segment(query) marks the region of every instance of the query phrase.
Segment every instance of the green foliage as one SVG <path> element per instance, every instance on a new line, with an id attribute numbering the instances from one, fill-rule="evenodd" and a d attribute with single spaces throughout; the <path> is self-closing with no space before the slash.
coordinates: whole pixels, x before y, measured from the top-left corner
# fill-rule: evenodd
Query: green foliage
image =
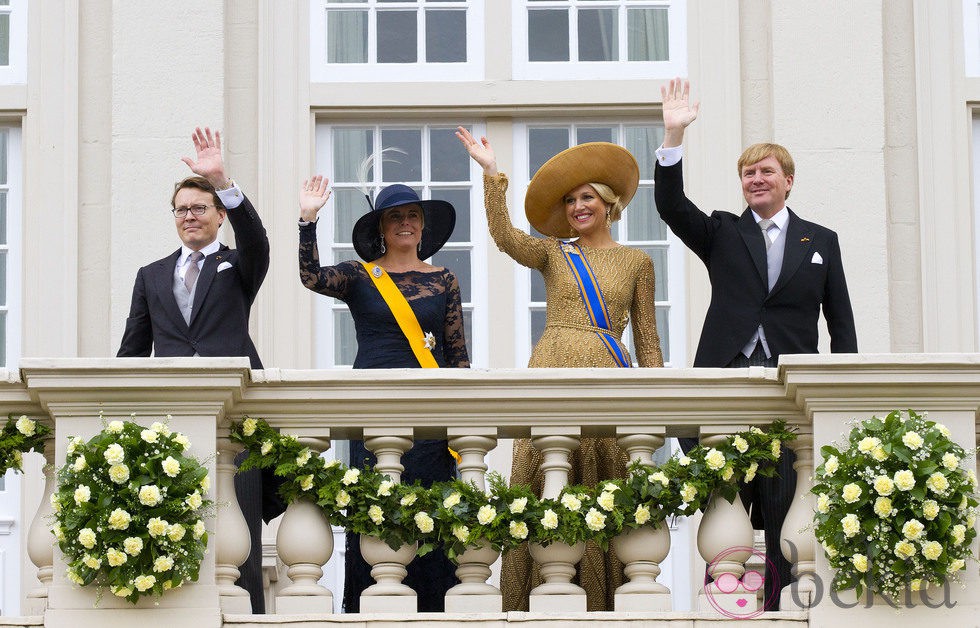
<path id="1" fill-rule="evenodd" d="M 44 441 L 51 429 L 47 426 L 23 415 L 17 418 L 10 416 L 0 433 L 0 476 L 4 475 L 9 469 L 14 469 L 18 472 L 22 471 L 22 454 L 32 450 L 39 453 L 44 453 Z"/>

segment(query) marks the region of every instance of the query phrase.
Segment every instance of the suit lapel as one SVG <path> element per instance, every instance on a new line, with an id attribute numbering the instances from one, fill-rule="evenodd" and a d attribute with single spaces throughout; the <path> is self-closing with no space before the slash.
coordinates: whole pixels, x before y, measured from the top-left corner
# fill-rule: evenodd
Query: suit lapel
<path id="1" fill-rule="evenodd" d="M 188 328 L 174 296 L 174 276 L 176 264 L 181 252 L 180 248 L 170 256 L 156 263 L 154 267 L 154 276 L 153 281 L 160 295 L 165 311 L 175 325 L 184 329 Z"/>
<path id="2" fill-rule="evenodd" d="M 768 285 L 768 275 L 766 249 L 761 229 L 759 228 L 752 215 L 751 210 L 746 209 L 738 220 L 738 230 L 748 250 L 764 288 Z"/>
<path id="3" fill-rule="evenodd" d="M 769 295 L 771 297 L 784 287 L 799 268 L 801 264 L 808 256 L 812 245 L 813 231 L 810 223 L 803 221 L 790 210 L 788 210 L 790 216 L 785 233 L 786 237 L 783 260 L 779 276 Z"/>
<path id="4" fill-rule="evenodd" d="M 205 257 L 201 271 L 197 280 L 190 322 L 192 326 L 196 319 L 216 274 L 217 266 L 228 257 L 229 248 L 223 244 L 218 251 Z"/>

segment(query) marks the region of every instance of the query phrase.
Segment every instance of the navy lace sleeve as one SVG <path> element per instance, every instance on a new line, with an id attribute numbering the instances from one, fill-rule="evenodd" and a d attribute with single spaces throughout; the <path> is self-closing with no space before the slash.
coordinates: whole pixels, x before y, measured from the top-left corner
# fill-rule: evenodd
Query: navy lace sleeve
<path id="1" fill-rule="evenodd" d="M 448 268 L 445 272 L 446 284 L 446 309 L 443 344 L 446 366 L 456 368 L 470 368 L 470 363 L 465 341 L 464 320 L 461 302 L 461 293 L 457 277 Z"/>
<path id="2" fill-rule="evenodd" d="M 320 266 L 316 234 L 316 222 L 299 228 L 300 237 L 299 242 L 299 270 L 300 278 L 304 286 L 314 292 L 346 301 L 359 266 L 356 262 L 347 261 L 334 266 Z"/>

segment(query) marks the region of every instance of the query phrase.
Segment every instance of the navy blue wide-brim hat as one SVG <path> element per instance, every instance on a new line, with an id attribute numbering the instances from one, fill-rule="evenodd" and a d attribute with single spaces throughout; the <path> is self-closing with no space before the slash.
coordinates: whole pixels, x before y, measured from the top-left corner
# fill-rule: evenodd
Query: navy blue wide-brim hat
<path id="1" fill-rule="evenodd" d="M 419 259 L 424 260 L 429 258 L 442 248 L 449 239 L 455 227 L 456 215 L 454 207 L 449 202 L 440 200 L 421 200 L 411 187 L 401 184 L 393 184 L 382 189 L 377 193 L 373 209 L 367 212 L 355 223 L 352 234 L 352 242 L 356 252 L 364 261 L 371 262 L 382 256 L 380 225 L 381 216 L 385 210 L 406 205 L 418 205 L 423 209 L 424 222 L 420 246 L 417 254 Z"/>

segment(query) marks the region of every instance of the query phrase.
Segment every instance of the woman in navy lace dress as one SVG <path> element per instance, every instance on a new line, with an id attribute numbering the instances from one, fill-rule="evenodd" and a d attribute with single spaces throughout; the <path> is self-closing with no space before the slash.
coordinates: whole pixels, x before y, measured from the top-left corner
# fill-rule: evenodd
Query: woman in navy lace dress
<path id="1" fill-rule="evenodd" d="M 455 225 L 455 211 L 447 201 L 422 201 L 410 187 L 398 184 L 386 187 L 377 194 L 374 207 L 356 222 L 351 239 L 357 252 L 366 263 L 345 261 L 333 266 L 320 266 L 316 236 L 317 213 L 329 196 L 328 179 L 318 176 L 304 183 L 300 191 L 299 266 L 302 283 L 312 291 L 344 301 L 348 305 L 355 325 L 357 346 L 354 368 L 420 368 L 420 361 L 369 272 L 377 277 L 386 273 L 411 307 L 426 338 L 425 344 L 440 368 L 466 368 L 470 366 L 465 341 L 459 283 L 453 272 L 424 262 L 446 243 Z M 419 611 L 443 611 L 445 592 L 457 583 L 454 564 L 439 550 L 413 560 L 404 583 L 417 592 Z M 425 485 L 455 477 L 456 467 L 445 440 L 418 440 L 402 458 L 404 483 L 418 479 Z M 358 612 L 360 592 L 373 583 L 369 566 L 360 555 L 358 535 L 347 533 L 344 602 L 344 612 Z M 376 459 L 360 441 L 351 441 L 351 467 L 374 466 Z"/>

